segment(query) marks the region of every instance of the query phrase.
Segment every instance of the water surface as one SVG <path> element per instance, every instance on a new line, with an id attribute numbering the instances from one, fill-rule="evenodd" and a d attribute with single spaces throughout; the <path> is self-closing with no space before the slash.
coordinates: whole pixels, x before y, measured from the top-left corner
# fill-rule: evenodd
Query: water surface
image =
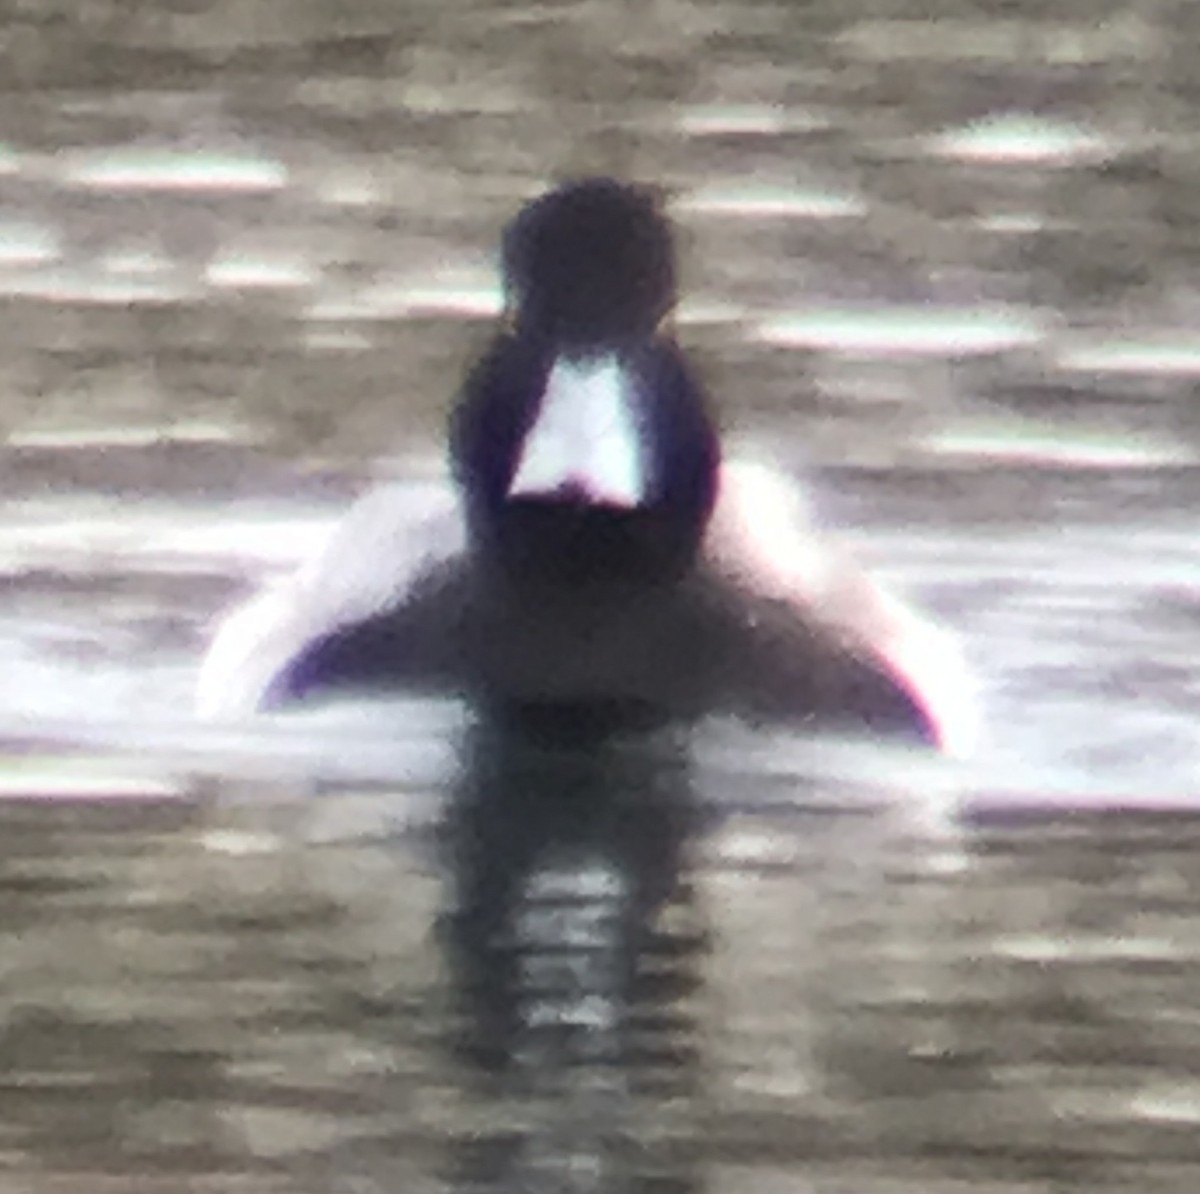
<path id="1" fill-rule="evenodd" d="M 95 8 L 87 22 L 15 13 L 0 53 L 0 411 L 6 433 L 0 476 L 1 817 L 0 1159 L 14 1188 L 41 1190 L 796 1190 L 939 1194 L 1195 1189 L 1197 1168 L 1195 705 L 1196 312 L 1194 21 L 1184 3 L 1026 3 L 929 19 L 928 6 L 683 2 L 627 10 L 593 5 L 329 5 L 230 0 L 214 7 Z M 448 400 L 500 303 L 489 252 L 506 217 L 550 178 L 575 171 L 631 173 L 666 186 L 687 241 L 680 328 L 734 428 L 813 481 L 819 510 L 889 582 L 960 632 L 980 679 L 987 734 L 967 763 L 729 723 L 588 760 L 514 749 L 482 738 L 454 704 L 418 701 L 244 728 L 196 726 L 190 712 L 194 670 L 222 610 L 303 559 L 371 476 L 426 478 Z"/>

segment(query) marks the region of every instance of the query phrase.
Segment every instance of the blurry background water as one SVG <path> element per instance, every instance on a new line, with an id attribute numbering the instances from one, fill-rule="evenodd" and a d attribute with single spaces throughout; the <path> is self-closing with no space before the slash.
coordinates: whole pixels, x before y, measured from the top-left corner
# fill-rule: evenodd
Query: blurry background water
<path id="1" fill-rule="evenodd" d="M 8 0 L 0 7 L 0 487 L 0 742 L 0 1160 L 5 1188 L 37 1190 L 772 1190 L 1019 1194 L 1066 1189 L 1195 1191 L 1200 1170 L 1195 783 L 1197 453 L 1199 20 L 1189 0 L 1029 0 L 997 5 L 902 0 L 435 3 L 430 0 L 168 0 L 146 5 Z M 603 760 L 528 759 L 470 734 L 457 710 L 427 703 L 238 732 L 193 726 L 189 689 L 214 620 L 231 601 L 303 558 L 370 475 L 424 476 L 456 381 L 499 304 L 490 251 L 506 217 L 550 178 L 587 171 L 632 175 L 666 187 L 687 244 L 680 335 L 701 362 L 728 423 L 816 478 L 821 510 L 884 576 L 961 631 L 982 682 L 987 740 L 967 765 L 720 724 L 690 747 L 655 742 Z"/>

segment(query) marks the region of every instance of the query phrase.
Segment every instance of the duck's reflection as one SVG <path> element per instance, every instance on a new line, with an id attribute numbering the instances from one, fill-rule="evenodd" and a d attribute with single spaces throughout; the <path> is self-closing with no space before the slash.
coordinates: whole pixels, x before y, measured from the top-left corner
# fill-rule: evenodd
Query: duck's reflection
<path id="1" fill-rule="evenodd" d="M 497 1116 L 456 1148 L 456 1178 L 470 1188 L 571 1189 L 640 1188 L 643 1180 L 691 1189 L 690 1163 L 679 1163 L 665 1106 L 686 1107 L 696 1076 L 696 1026 L 693 1013 L 706 937 L 695 902 L 685 855 L 697 813 L 684 751 L 650 737 L 591 749 L 547 746 L 511 732 L 479 730 L 469 744 L 463 782 L 445 831 L 453 889 L 443 927 L 454 987 L 461 1001 L 454 1043 L 468 1075 Z"/>

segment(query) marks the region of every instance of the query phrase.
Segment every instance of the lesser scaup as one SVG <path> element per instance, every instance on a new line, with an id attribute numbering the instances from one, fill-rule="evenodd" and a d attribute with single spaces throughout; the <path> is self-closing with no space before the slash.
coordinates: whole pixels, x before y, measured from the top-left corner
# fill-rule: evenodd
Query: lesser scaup
<path id="1" fill-rule="evenodd" d="M 762 464 L 725 458 L 703 387 L 665 322 L 677 299 L 673 236 L 656 193 L 638 186 L 596 177 L 568 182 L 526 205 L 505 230 L 502 255 L 508 309 L 488 349 L 470 373 L 449 421 L 450 482 L 418 495 L 405 485 L 379 488 L 358 502 L 311 566 L 233 615 L 220 630 L 202 670 L 198 705 L 206 715 L 232 715 L 288 705 L 349 689 L 436 688 L 462 694 L 499 718 L 626 724 L 641 717 L 690 717 L 721 710 L 776 717 L 841 720 L 873 731 L 899 731 L 956 752 L 968 747 L 974 721 L 966 673 L 954 642 L 872 581 L 835 542 L 818 533 L 795 486 Z"/>

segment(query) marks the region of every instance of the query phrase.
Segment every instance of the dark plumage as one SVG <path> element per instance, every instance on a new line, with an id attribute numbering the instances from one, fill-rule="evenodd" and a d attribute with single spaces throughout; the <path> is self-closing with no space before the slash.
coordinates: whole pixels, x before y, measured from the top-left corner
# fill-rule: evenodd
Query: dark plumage
<path id="1" fill-rule="evenodd" d="M 687 358 L 663 322 L 676 303 L 676 262 L 671 232 L 655 192 L 602 177 L 568 182 L 526 205 L 505 230 L 502 254 L 509 308 L 488 349 L 470 372 L 449 420 L 449 483 L 418 496 L 401 486 L 379 489 L 359 501 L 313 566 L 232 616 L 218 636 L 201 675 L 200 706 L 208 714 L 228 714 L 289 705 L 350 689 L 429 688 L 458 692 L 502 720 L 530 724 L 618 726 L 729 709 L 762 716 L 837 719 L 961 749 L 970 735 L 973 715 L 965 672 L 952 642 L 879 588 L 833 543 L 817 534 L 794 487 L 762 465 L 724 458 L 708 402 Z"/>

